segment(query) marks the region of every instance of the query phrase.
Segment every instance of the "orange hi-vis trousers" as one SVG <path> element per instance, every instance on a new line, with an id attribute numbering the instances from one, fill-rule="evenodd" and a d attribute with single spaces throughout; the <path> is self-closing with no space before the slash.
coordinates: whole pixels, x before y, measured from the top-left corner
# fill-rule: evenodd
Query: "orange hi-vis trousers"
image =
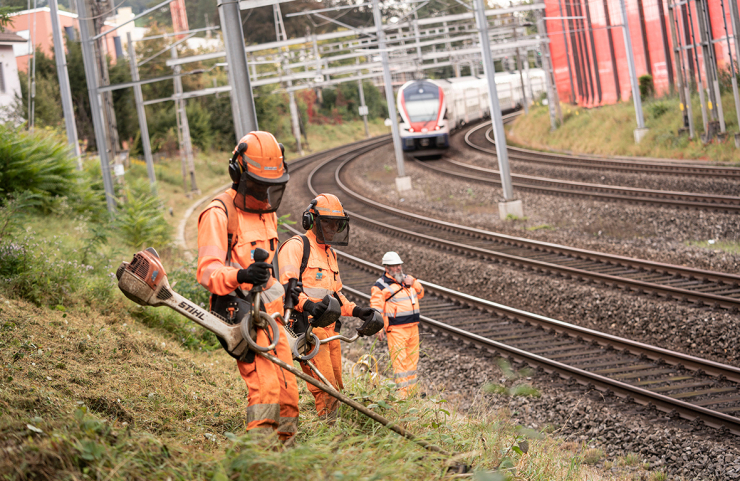
<path id="1" fill-rule="evenodd" d="M 246 363 L 237 361 L 239 371 L 248 388 L 247 427 L 250 433 L 263 434 L 277 433 L 279 439 L 284 441 L 292 437 L 297 432 L 298 412 L 298 389 L 295 375 L 286 371 L 259 355 L 255 355 L 254 363 Z M 292 365 L 293 361 L 285 330 L 278 322 L 280 337 L 276 350 L 269 352 L 288 364 Z M 264 329 L 257 329 L 257 345 L 266 346 L 271 344 Z"/>
<path id="2" fill-rule="evenodd" d="M 341 349 L 340 340 L 335 340 L 321 346 L 319 352 L 315 357 L 308 362 L 312 363 L 331 384 L 336 390 L 343 390 L 342 373 Z M 307 385 L 309 391 L 314 395 L 317 414 L 321 416 L 325 415 L 330 416 L 334 415 L 338 407 L 338 400 L 329 394 L 310 384 Z M 324 328 L 314 328 L 312 332 L 321 340 L 325 339 L 336 334 L 334 330 L 335 324 L 332 324 Z M 318 380 L 321 381 L 311 368 L 304 363 L 301 363 L 304 372 Z"/>
<path id="3" fill-rule="evenodd" d="M 392 361 L 392 365 L 394 373 L 394 379 L 400 398 L 406 398 L 417 389 L 417 368 L 419 357 L 419 332 L 417 323 L 409 323 L 411 324 L 392 325 L 387 328 L 387 336 L 389 352 Z"/>

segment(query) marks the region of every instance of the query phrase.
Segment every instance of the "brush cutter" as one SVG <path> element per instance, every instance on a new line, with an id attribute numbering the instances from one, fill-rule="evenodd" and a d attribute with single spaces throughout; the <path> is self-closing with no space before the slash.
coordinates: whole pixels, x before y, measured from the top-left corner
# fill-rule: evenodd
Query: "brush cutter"
<path id="1" fill-rule="evenodd" d="M 250 348 L 258 354 L 298 377 L 326 392 L 342 402 L 388 428 L 427 449 L 447 457 L 452 456 L 437 446 L 422 440 L 398 425 L 334 389 L 308 360 L 317 355 L 320 344 L 337 339 L 354 343 L 364 332 L 376 330 L 378 320 L 374 319 L 369 322 L 373 326 L 364 326 L 351 338 L 339 335 L 330 337 L 321 341 L 309 329 L 306 334 L 296 337 L 286 328 L 288 339 L 294 359 L 306 362 L 324 382 L 315 379 L 269 353 L 278 345 L 280 333 L 277 321 L 285 324 L 280 314 L 269 315 L 260 309 L 262 286 L 255 286 L 250 292 L 252 308 L 248 315 L 238 325 L 231 325 L 217 315 L 200 307 L 171 289 L 165 270 L 157 253 L 152 247 L 135 254 L 131 262 L 122 262 L 116 273 L 119 289 L 131 300 L 142 306 L 167 306 L 212 332 L 222 339 L 224 347 L 231 355 L 238 358 L 244 355 Z M 254 340 L 256 328 L 272 330 L 272 343 L 268 346 L 258 346 Z M 255 261 L 265 261 L 269 253 L 257 248 L 254 255 Z M 294 302 L 287 295 L 285 315 L 288 319 Z M 314 345 L 309 354 L 300 354 L 307 350 L 309 345 Z M 308 338 L 312 339 L 312 343 L 305 343 Z"/>

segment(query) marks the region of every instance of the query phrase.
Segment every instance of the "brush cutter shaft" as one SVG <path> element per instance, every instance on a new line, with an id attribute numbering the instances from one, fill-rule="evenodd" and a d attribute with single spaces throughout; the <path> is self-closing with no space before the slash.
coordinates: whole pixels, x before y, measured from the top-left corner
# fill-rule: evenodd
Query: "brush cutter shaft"
<path id="1" fill-rule="evenodd" d="M 293 365 L 289 365 L 278 358 L 267 353 L 257 353 L 282 368 L 327 393 L 356 410 L 386 427 L 427 449 L 447 457 L 452 455 L 437 446 L 422 440 L 403 428 L 380 415 L 367 408 L 363 405 L 340 393 L 332 387 L 317 380 L 297 369 Z"/>

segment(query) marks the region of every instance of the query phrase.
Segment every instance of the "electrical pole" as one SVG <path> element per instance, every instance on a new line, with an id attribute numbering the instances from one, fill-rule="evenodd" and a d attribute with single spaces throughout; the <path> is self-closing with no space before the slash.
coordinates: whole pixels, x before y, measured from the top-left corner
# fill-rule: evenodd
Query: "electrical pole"
<path id="1" fill-rule="evenodd" d="M 192 143 L 186 109 L 186 102 L 182 98 L 183 89 L 181 76 L 180 78 L 181 67 L 178 65 L 173 69 L 176 76 L 174 79 L 175 109 L 178 131 L 178 135 L 183 174 L 184 192 L 187 192 L 187 177 L 190 176 L 191 193 L 199 193 L 195 179 Z M 175 59 L 178 58 L 176 47 L 171 47 L 171 58 Z"/>
<path id="2" fill-rule="evenodd" d="M 543 18 L 542 11 L 538 9 L 535 12 L 536 23 L 538 31 L 538 35 L 541 42 L 540 47 L 542 55 L 542 66 L 545 73 L 546 87 L 547 91 L 548 107 L 551 125 L 551 132 L 557 129 L 556 111 L 556 107 L 559 111 L 559 100 L 554 82 L 549 45 L 546 41 L 548 39 L 545 22 Z M 560 115 L 560 120 L 562 124 L 562 115 Z"/>
<path id="3" fill-rule="evenodd" d="M 736 68 L 740 68 L 740 13 L 738 9 L 738 4 L 737 0 L 728 0 L 730 9 L 735 49 L 736 60 L 738 67 Z M 735 99 L 736 111 L 739 127 L 740 125 L 740 105 L 738 91 L 738 82 L 735 68 L 733 68 L 733 92 Z M 739 132 L 735 134 L 735 144 L 736 148 L 740 148 L 740 126 L 739 128 Z"/>
<path id="4" fill-rule="evenodd" d="M 720 132 L 726 132 L 726 127 L 724 119 L 723 110 L 719 88 L 719 82 L 717 74 L 717 69 L 711 30 L 709 22 L 707 7 L 706 3 L 702 0 L 695 0 L 702 52 L 710 100 L 709 108 L 715 121 L 719 121 Z"/>
<path id="5" fill-rule="evenodd" d="M 671 34 L 673 45 L 674 60 L 676 67 L 676 74 L 681 103 L 680 107 L 683 119 L 683 128 L 678 132 L 685 131 L 686 127 L 689 129 L 689 138 L 693 139 L 695 134 L 692 113 L 690 92 L 688 87 L 685 83 L 684 76 L 684 71 L 681 52 L 681 45 L 677 34 L 676 19 L 673 3 L 669 2 L 668 7 Z"/>
<path id="6" fill-rule="evenodd" d="M 82 170 L 82 165 L 81 154 L 78 139 L 71 93 L 66 60 L 66 55 L 59 22 L 57 0 L 49 0 L 49 4 L 52 28 L 54 47 L 54 54 L 56 62 L 60 91 L 65 122 L 65 126 L 69 144 L 72 148 L 77 160 L 77 166 L 78 170 Z"/>
<path id="7" fill-rule="evenodd" d="M 300 129 L 299 113 L 295 98 L 295 94 L 290 88 L 293 82 L 288 78 L 287 83 L 289 99 L 289 107 L 293 134 L 296 141 L 296 149 L 300 156 L 304 155 L 300 138 L 301 134 Z M 276 32 L 276 39 L 278 42 L 282 40 L 287 40 L 287 33 L 285 30 L 281 10 L 279 4 L 274 4 L 273 7 L 274 20 Z M 289 51 L 288 47 L 284 47 L 283 58 L 280 65 L 288 76 L 290 76 L 289 59 L 288 60 Z"/>
<path id="8" fill-rule="evenodd" d="M 389 63 L 388 52 L 386 48 L 385 37 L 385 33 L 383 29 L 379 4 L 379 0 L 372 0 L 374 21 L 377 32 L 378 47 L 380 51 L 383 68 L 384 87 L 388 111 L 391 122 L 393 143 L 397 166 L 397 170 L 396 187 L 398 191 L 402 191 L 411 190 L 411 178 L 405 175 L 404 161 L 396 109 Z"/>
<path id="9" fill-rule="evenodd" d="M 228 66 L 229 83 L 231 87 L 232 103 L 232 108 L 237 142 L 249 132 L 258 130 L 258 125 L 250 81 L 238 0 L 218 0 L 218 7 L 222 28 Z"/>
<path id="10" fill-rule="evenodd" d="M 134 47 L 130 32 L 127 32 L 127 43 L 132 81 L 137 82 L 134 86 L 134 95 L 137 113 L 140 129 L 140 138 L 144 154 L 147 171 L 151 189 L 153 194 L 157 194 L 156 178 L 154 168 L 147 122 L 146 117 L 141 86 L 139 83 L 139 74 Z"/>
<path id="11" fill-rule="evenodd" d="M 101 167 L 108 211 L 112 214 L 115 210 L 115 199 L 109 164 L 108 153 L 106 148 L 107 142 L 103 120 L 97 81 L 98 77 L 97 66 L 95 59 L 94 48 L 90 41 L 89 25 L 92 21 L 88 20 L 91 16 L 85 4 L 85 0 L 76 0 L 79 18 L 80 38 L 90 103 L 91 113 Z"/>
<path id="12" fill-rule="evenodd" d="M 515 46 L 515 53 L 516 57 L 517 67 L 519 71 L 520 81 L 522 93 L 522 101 L 525 113 L 528 114 L 529 110 L 528 102 L 526 92 L 523 73 L 523 67 L 519 48 Z M 518 25 L 515 25 L 513 29 L 513 39 L 515 44 L 516 44 L 518 37 L 517 29 Z"/>
<path id="13" fill-rule="evenodd" d="M 646 134 L 648 130 L 645 126 L 643 114 L 639 87 L 637 79 L 633 52 L 627 14 L 625 4 L 625 0 L 620 0 L 620 4 L 623 27 L 623 32 L 630 79 L 637 123 L 637 129 L 634 130 L 634 137 L 635 143 L 639 143 Z"/>
<path id="14" fill-rule="evenodd" d="M 367 119 L 368 113 L 368 109 L 365 102 L 364 90 L 363 83 L 363 79 L 358 79 L 358 85 L 360 104 L 359 113 L 363 118 L 365 133 L 367 138 L 370 138 L 369 128 Z M 360 65 L 359 64 L 359 57 L 356 57 L 356 64 Z M 359 71 L 357 76 L 361 76 Z"/>
<path id="15" fill-rule="evenodd" d="M 508 159 L 507 145 L 495 80 L 495 70 L 491 52 L 488 30 L 488 22 L 485 11 L 484 0 L 474 0 L 474 8 L 478 26 L 482 55 L 484 71 L 488 85 L 489 99 L 492 123 L 503 194 L 503 201 L 498 203 L 500 219 L 504 220 L 510 215 L 523 218 L 523 208 L 522 201 L 514 199 L 511 177 Z"/>

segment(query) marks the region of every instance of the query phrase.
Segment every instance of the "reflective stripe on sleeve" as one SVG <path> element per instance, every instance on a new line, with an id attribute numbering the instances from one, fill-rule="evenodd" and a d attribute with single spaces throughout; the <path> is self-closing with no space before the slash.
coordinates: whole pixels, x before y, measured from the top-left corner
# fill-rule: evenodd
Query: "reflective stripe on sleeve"
<path id="1" fill-rule="evenodd" d="M 199 279 L 199 283 L 208 289 L 210 282 L 211 275 L 219 268 L 223 265 L 220 261 L 215 260 L 209 264 L 202 270 L 201 274 L 201 278 Z"/>
<path id="2" fill-rule="evenodd" d="M 285 274 L 295 274 L 292 276 L 288 276 L 297 278 L 298 274 L 298 269 L 297 267 L 293 265 L 288 264 L 281 267 L 279 273 L 280 278 L 282 279 Z"/>
<path id="3" fill-rule="evenodd" d="M 415 378 L 404 382 L 398 383 L 396 385 L 397 388 L 401 388 L 409 386 L 417 383 L 419 379 Z"/>
<path id="4" fill-rule="evenodd" d="M 198 250 L 198 258 L 211 257 L 215 257 L 222 261 L 222 262 L 226 260 L 227 252 L 223 250 L 216 246 L 206 245 L 208 246 L 201 246 Z"/>

